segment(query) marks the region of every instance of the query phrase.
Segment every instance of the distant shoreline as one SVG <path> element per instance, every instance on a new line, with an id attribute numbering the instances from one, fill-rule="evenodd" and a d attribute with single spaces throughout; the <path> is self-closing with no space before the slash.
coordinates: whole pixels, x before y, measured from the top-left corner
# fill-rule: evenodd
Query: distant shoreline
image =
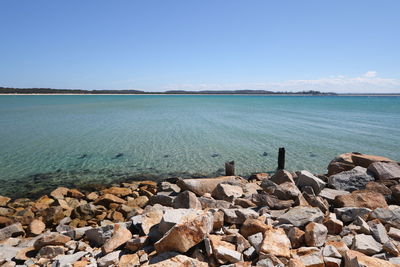
<path id="1" fill-rule="evenodd" d="M 178 94 L 180 93 L 175 94 L 169 93 L 165 94 L 159 93 L 151 94 L 153 93 L 143 94 L 118 94 L 120 93 L 112 94 L 92 94 L 88 93 L 78 94 L 74 93 L 70 94 L 66 93 L 0 93 L 0 96 L 10 95 L 11 96 L 15 96 L 19 95 L 24 96 L 31 95 L 42 96 L 51 95 L 55 95 L 86 96 L 95 96 L 118 95 L 124 95 L 135 96 L 133 95 L 142 96 L 169 96 L 167 95 L 178 96 L 180 95 L 185 96 L 219 96 L 217 95 L 226 96 L 283 96 L 382 96 L 396 96 L 396 97 L 400 96 L 400 92 L 399 94 L 318 94 L 314 95 L 310 94 L 233 94 L 235 93 L 229 94 Z"/>

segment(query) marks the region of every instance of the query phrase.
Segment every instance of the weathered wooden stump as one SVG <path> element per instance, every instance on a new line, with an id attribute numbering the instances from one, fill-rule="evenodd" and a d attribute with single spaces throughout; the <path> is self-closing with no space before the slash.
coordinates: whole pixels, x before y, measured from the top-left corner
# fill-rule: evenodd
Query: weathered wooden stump
<path id="1" fill-rule="evenodd" d="M 229 161 L 231 162 L 225 162 L 225 172 L 226 176 L 234 176 L 235 174 L 235 168 L 234 164 L 235 165 L 234 161 Z"/>
<path id="2" fill-rule="evenodd" d="M 280 170 L 283 170 L 285 167 L 285 148 L 283 147 L 281 148 L 279 148 L 278 159 L 278 168 L 276 169 Z"/>

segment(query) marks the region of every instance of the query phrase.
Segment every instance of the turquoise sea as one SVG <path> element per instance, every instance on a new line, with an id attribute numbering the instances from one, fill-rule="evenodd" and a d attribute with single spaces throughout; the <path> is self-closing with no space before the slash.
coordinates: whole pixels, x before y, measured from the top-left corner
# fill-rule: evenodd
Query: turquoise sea
<path id="1" fill-rule="evenodd" d="M 286 147 L 286 165 L 289 170 L 305 169 L 318 173 L 324 173 L 330 160 L 339 154 L 353 151 L 382 155 L 400 161 L 400 97 L 286 96 L 160 96 L 153 95 L 137 96 L 118 95 L 96 96 L 13 96 L 0 96 L 0 195 L 15 197 L 26 197 L 44 193 L 58 186 L 79 187 L 95 184 L 109 184 L 132 179 L 159 179 L 169 177 L 198 177 L 222 174 L 225 161 L 235 160 L 237 174 L 248 175 L 253 172 L 272 171 L 277 167 L 277 152 L 279 147 Z"/>

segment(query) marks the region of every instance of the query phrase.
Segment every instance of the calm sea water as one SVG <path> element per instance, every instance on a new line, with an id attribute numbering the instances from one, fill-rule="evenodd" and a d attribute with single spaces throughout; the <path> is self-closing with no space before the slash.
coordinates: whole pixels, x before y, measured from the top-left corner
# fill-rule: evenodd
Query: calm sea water
<path id="1" fill-rule="evenodd" d="M 181 176 L 211 176 L 221 173 L 225 161 L 235 160 L 237 172 L 244 175 L 256 172 L 275 170 L 278 148 L 285 146 L 288 170 L 308 169 L 313 172 L 324 173 L 330 160 L 338 154 L 354 151 L 382 155 L 400 161 L 400 97 L 392 97 L 239 96 L 112 96 L 0 96 L 0 194 L 18 197 L 39 194 L 61 185 L 82 187 L 88 184 L 105 184 L 130 179 Z"/>

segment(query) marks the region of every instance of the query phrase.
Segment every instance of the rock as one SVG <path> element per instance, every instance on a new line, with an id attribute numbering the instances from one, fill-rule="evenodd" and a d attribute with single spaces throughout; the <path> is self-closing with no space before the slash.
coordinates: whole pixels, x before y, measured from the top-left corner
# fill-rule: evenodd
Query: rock
<path id="1" fill-rule="evenodd" d="M 176 209 L 182 208 L 189 209 L 202 209 L 202 206 L 200 202 L 197 198 L 195 194 L 189 191 L 184 191 L 180 193 L 179 193 L 177 197 L 174 200 L 172 204 L 172 206 Z"/>
<path id="2" fill-rule="evenodd" d="M 325 267 L 324 259 L 323 258 L 321 254 L 316 252 L 312 252 L 312 253 L 307 254 L 299 257 L 304 266 L 309 267 Z"/>
<path id="3" fill-rule="evenodd" d="M 260 252 L 261 246 L 264 238 L 262 233 L 258 233 L 253 235 L 252 235 L 247 238 L 250 244 L 254 247 L 258 254 Z"/>
<path id="4" fill-rule="evenodd" d="M 363 253 L 367 255 L 373 255 L 378 253 L 383 250 L 382 249 L 382 245 L 380 243 L 376 242 L 374 238 L 372 236 L 363 234 L 359 234 L 354 237 L 352 248 L 352 249 Z"/>
<path id="5" fill-rule="evenodd" d="M 87 203 L 87 204 L 80 205 L 73 209 L 72 213 L 71 214 L 71 218 L 77 218 L 83 220 L 89 220 L 102 213 L 102 211 L 92 204 L 91 203 Z"/>
<path id="6" fill-rule="evenodd" d="M 366 168 L 360 167 L 358 166 L 350 170 L 342 172 L 328 177 L 328 184 L 332 187 L 338 190 L 349 191 L 351 192 L 357 190 L 364 189 L 367 183 L 374 180 L 373 175 L 368 172 Z"/>
<path id="7" fill-rule="evenodd" d="M 307 246 L 314 247 L 318 247 L 323 246 L 326 240 L 328 232 L 328 229 L 322 224 L 312 222 L 308 224 L 307 225 L 305 229 L 305 241 L 307 245 Z"/>
<path id="8" fill-rule="evenodd" d="M 156 263 L 148 265 L 150 267 L 187 267 L 191 266 L 202 267 L 208 267 L 208 265 L 206 262 L 202 262 L 184 255 L 177 255 L 175 256 L 167 259 Z"/>
<path id="9" fill-rule="evenodd" d="M 167 195 L 159 194 L 155 195 L 154 195 L 149 199 L 149 203 L 147 204 L 152 205 L 159 204 L 163 206 L 171 207 L 173 206 L 173 202 L 175 198 L 175 197 Z"/>
<path id="10" fill-rule="evenodd" d="M 354 221 L 358 215 L 359 216 L 362 218 L 366 218 L 371 211 L 371 210 L 367 208 L 350 207 L 346 207 L 344 208 L 337 208 L 335 209 L 335 213 L 340 220 L 341 220 L 345 223 Z"/>
<path id="11" fill-rule="evenodd" d="M 221 183 L 223 184 L 218 184 L 212 192 L 212 195 L 215 199 L 224 200 L 231 202 L 233 199 L 241 197 L 243 194 L 243 190 L 240 186 L 227 184 Z"/>
<path id="12" fill-rule="evenodd" d="M 101 196 L 100 197 L 92 203 L 95 205 L 101 205 L 107 207 L 111 204 L 114 203 L 120 204 L 124 204 L 125 202 L 126 201 L 114 195 L 110 194 L 105 194 Z"/>
<path id="13" fill-rule="evenodd" d="M 382 244 L 389 242 L 389 237 L 385 228 L 381 223 L 375 223 L 370 226 L 370 228 L 372 235 L 375 239 L 377 241 Z"/>
<path id="14" fill-rule="evenodd" d="M 149 198 L 146 196 L 138 196 L 138 197 L 128 200 L 126 204 L 129 206 L 134 207 L 138 207 L 143 208 L 147 205 L 149 204 Z M 127 198 L 129 199 L 129 197 Z"/>
<path id="15" fill-rule="evenodd" d="M 41 248 L 40 249 L 37 255 L 38 258 L 44 258 L 51 259 L 59 255 L 64 255 L 66 249 L 62 246 L 55 246 L 49 245 Z"/>
<path id="16" fill-rule="evenodd" d="M 354 153 L 351 155 L 353 163 L 357 166 L 362 166 L 360 167 L 368 168 L 372 163 L 377 162 L 392 162 L 392 160 L 388 158 L 380 156 L 370 155 L 364 154 Z"/>
<path id="17" fill-rule="evenodd" d="M 329 202 L 333 202 L 333 201 L 337 196 L 349 194 L 349 192 L 341 190 L 339 190 L 328 188 L 324 188 L 319 194 L 319 196 L 325 199 Z"/>
<path id="18" fill-rule="evenodd" d="M 287 200 L 292 199 L 296 199 L 301 193 L 300 191 L 294 183 L 290 182 L 284 182 L 286 183 L 282 183 L 277 186 L 274 192 L 274 194 L 278 199 Z"/>
<path id="19" fill-rule="evenodd" d="M 267 179 L 269 178 L 269 174 L 267 173 L 253 173 L 255 174 L 251 174 L 251 177 L 250 175 L 249 180 L 253 181 L 254 180 L 259 181 L 263 181 L 261 180 Z"/>
<path id="20" fill-rule="evenodd" d="M 44 223 L 49 227 L 51 227 L 59 224 L 60 222 L 65 216 L 64 212 L 62 207 L 58 206 L 53 206 L 48 208 L 47 208 L 40 213 L 43 218 Z"/>
<path id="21" fill-rule="evenodd" d="M 38 250 L 45 246 L 61 246 L 71 240 L 71 238 L 67 236 L 58 233 L 52 232 L 50 233 L 42 234 L 34 243 L 33 245 L 36 250 Z"/>
<path id="22" fill-rule="evenodd" d="M 0 206 L 6 207 L 9 202 L 9 201 L 12 199 L 4 196 L 0 196 Z"/>
<path id="23" fill-rule="evenodd" d="M 310 207 L 298 206 L 290 209 L 285 213 L 277 218 L 280 224 L 281 223 L 289 223 L 297 227 L 301 227 L 306 224 L 310 222 L 322 222 L 324 215 L 318 208 Z"/>
<path id="24" fill-rule="evenodd" d="M 211 208 L 217 208 L 221 209 L 226 208 L 230 208 L 231 204 L 232 203 L 222 200 L 216 200 L 212 198 L 208 197 L 199 197 L 198 199 L 200 202 L 202 206 L 202 209 Z"/>
<path id="25" fill-rule="evenodd" d="M 140 262 L 139 257 L 137 254 L 126 254 L 120 257 L 119 262 L 118 266 L 121 267 L 131 267 L 140 266 Z"/>
<path id="26" fill-rule="evenodd" d="M 292 258 L 294 259 L 290 259 L 290 261 L 288 263 L 288 267 L 305 267 L 305 266 L 302 261 L 298 258 Z"/>
<path id="27" fill-rule="evenodd" d="M 370 165 L 369 164 L 368 171 L 369 171 L 373 173 L 376 179 L 382 180 L 389 179 L 399 179 L 400 177 L 400 165 L 396 162 L 375 162 Z"/>
<path id="28" fill-rule="evenodd" d="M 148 236 L 143 236 L 141 237 L 137 237 L 130 240 L 126 243 L 125 248 L 130 250 L 131 251 L 135 252 L 140 249 L 141 249 L 147 244 L 148 240 Z"/>
<path id="29" fill-rule="evenodd" d="M 341 258 L 342 256 L 338 251 L 335 246 L 330 245 L 326 245 L 323 249 L 322 255 L 325 257 L 328 257 Z"/>
<path id="30" fill-rule="evenodd" d="M 67 197 L 75 198 L 80 199 L 85 197 L 85 195 L 78 190 L 76 189 L 69 189 L 67 193 Z"/>
<path id="31" fill-rule="evenodd" d="M 311 173 L 305 170 L 301 171 L 300 172 L 297 181 L 296 185 L 300 188 L 302 188 L 306 186 L 310 186 L 312 187 L 315 194 L 319 194 L 324 187 L 325 187 L 326 183 Z"/>
<path id="32" fill-rule="evenodd" d="M 243 198 L 238 198 L 234 200 L 234 204 L 238 206 L 240 206 L 244 208 L 249 208 L 256 207 L 256 206 L 251 200 Z"/>
<path id="33" fill-rule="evenodd" d="M 388 253 L 394 256 L 399 256 L 400 252 L 399 253 L 399 249 L 392 241 L 388 241 L 383 244 L 383 250 Z"/>
<path id="34" fill-rule="evenodd" d="M 308 194 L 304 192 L 303 194 L 304 198 L 312 207 L 316 207 L 320 209 L 322 211 L 320 212 L 326 213 L 328 210 L 329 212 L 329 204 L 326 200 L 319 196 L 316 196 L 312 194 Z"/>
<path id="35" fill-rule="evenodd" d="M 242 254 L 234 250 L 227 248 L 223 246 L 217 246 L 213 251 L 217 259 L 219 259 L 230 262 L 230 263 L 234 263 L 238 262 L 242 260 Z"/>
<path id="36" fill-rule="evenodd" d="M 347 245 L 344 242 L 340 241 L 328 241 L 324 244 L 327 246 L 332 246 L 336 248 L 336 249 L 342 256 L 342 258 L 349 249 Z"/>
<path id="37" fill-rule="evenodd" d="M 168 231 L 175 225 L 179 223 L 182 219 L 183 218 L 189 214 L 193 213 L 195 213 L 190 216 L 195 216 L 199 215 L 203 212 L 202 211 L 193 209 L 167 209 L 169 210 L 165 210 L 161 220 L 158 226 L 159 230 L 161 234 L 164 234 Z"/>
<path id="38" fill-rule="evenodd" d="M 279 229 L 270 229 L 264 232 L 264 237 L 263 242 L 262 242 L 260 251 L 267 254 L 271 254 L 278 257 L 282 257 L 289 258 L 290 256 L 290 245 L 291 247 L 290 241 L 282 228 L 277 228 Z"/>
<path id="39" fill-rule="evenodd" d="M 240 232 L 245 238 L 251 235 L 255 234 L 259 232 L 265 232 L 270 227 L 265 224 L 265 223 L 258 219 L 251 218 L 247 218 L 243 223 L 242 227 L 240 228 Z"/>
<path id="40" fill-rule="evenodd" d="M 296 227 L 291 227 L 289 230 L 287 235 L 291 243 L 292 248 L 296 249 L 297 248 L 302 247 L 305 242 L 305 232 Z"/>
<path id="41" fill-rule="evenodd" d="M 110 239 L 113 233 L 113 225 L 107 225 L 102 227 L 90 229 L 85 232 L 85 236 L 88 241 L 94 246 L 98 246 L 99 247 L 103 245 L 108 239 Z"/>
<path id="42" fill-rule="evenodd" d="M 359 252 L 352 250 L 348 250 L 350 251 L 347 251 L 344 258 L 345 260 L 345 266 L 348 267 L 365 267 L 363 266 L 370 267 L 383 267 L 381 266 L 390 267 L 398 267 L 398 265 L 390 263 L 390 262 L 380 259 L 372 257 L 367 256 Z"/>
<path id="43" fill-rule="evenodd" d="M 261 193 L 259 194 L 254 194 L 252 195 L 250 200 L 258 206 L 256 207 L 264 207 L 266 206 L 272 209 L 285 209 L 290 207 L 294 204 L 294 200 L 280 200 L 276 197 L 268 194 L 269 193 Z"/>
<path id="44" fill-rule="evenodd" d="M 324 219 L 323 224 L 328 230 L 328 234 L 338 235 L 342 230 L 343 228 L 343 222 L 337 219 L 336 215 L 335 213 L 331 213 L 326 217 Z"/>
<path id="45" fill-rule="evenodd" d="M 356 218 L 353 223 L 355 225 L 359 226 L 360 228 L 360 232 L 366 234 L 371 234 L 371 230 L 369 226 L 365 221 L 365 220 L 360 217 L 356 217 Z"/>
<path id="46" fill-rule="evenodd" d="M 393 205 L 386 208 L 378 208 L 373 211 L 370 215 L 372 219 L 378 219 L 383 223 L 388 224 L 397 228 L 400 228 L 400 206 L 397 206 Z"/>
<path id="47" fill-rule="evenodd" d="M 51 196 L 55 199 L 64 199 L 64 196 L 66 196 L 69 190 L 68 188 L 62 187 L 58 187 L 58 188 L 54 190 L 50 193 L 50 197 Z"/>
<path id="48" fill-rule="evenodd" d="M 193 179 L 187 179 L 179 180 L 177 183 L 181 190 L 188 190 L 194 193 L 198 196 L 202 196 L 206 193 L 212 193 L 218 184 L 225 182 L 229 182 L 242 181 L 240 180 L 242 179 L 237 176 L 224 176 L 215 178 Z"/>
<path id="49" fill-rule="evenodd" d="M 46 226 L 41 220 L 36 219 L 32 221 L 29 226 L 29 232 L 34 235 L 38 235 L 42 233 L 45 230 Z"/>
<path id="50" fill-rule="evenodd" d="M 30 247 L 20 248 L 15 256 L 15 260 L 21 261 L 25 261 L 29 260 L 32 256 L 36 254 L 35 250 L 33 246 L 28 246 Z"/>
<path id="51" fill-rule="evenodd" d="M 278 185 L 283 183 L 290 182 L 294 184 L 294 182 L 293 177 L 291 173 L 285 170 L 277 170 L 273 176 L 268 180 L 270 180 L 276 184 L 278 184 Z"/>
<path id="52" fill-rule="evenodd" d="M 99 196 L 96 192 L 92 192 L 86 195 L 87 200 L 92 201 L 96 200 Z"/>
<path id="53" fill-rule="evenodd" d="M 163 215 L 163 211 L 161 210 L 155 210 L 153 211 L 147 212 L 143 214 L 135 216 L 130 219 L 132 223 L 133 227 L 141 232 L 145 235 L 149 235 L 150 232 L 153 227 L 161 222 Z"/>
<path id="54" fill-rule="evenodd" d="M 25 234 L 25 232 L 21 224 L 22 223 L 17 223 L 10 225 L 1 229 L 0 230 L 0 241 L 7 239 L 7 238 L 20 236 Z"/>
<path id="55" fill-rule="evenodd" d="M 336 207 L 360 207 L 372 209 L 380 208 L 384 208 L 388 206 L 386 202 L 385 198 L 382 194 L 370 191 L 364 190 L 358 190 L 354 191 L 350 194 L 338 196 L 335 198 L 334 203 Z"/>
<path id="56" fill-rule="evenodd" d="M 255 219 L 259 217 L 258 213 L 251 209 L 222 209 L 222 210 L 224 213 L 224 221 L 225 221 L 232 224 L 242 224 L 249 218 L 253 218 Z"/>
<path id="57" fill-rule="evenodd" d="M 105 255 L 111 252 L 120 246 L 124 244 L 133 237 L 130 231 L 124 227 L 119 226 L 121 225 L 116 224 L 114 228 L 114 230 L 113 234 L 110 239 L 106 240 L 102 247 L 102 251 Z"/>
<path id="58" fill-rule="evenodd" d="M 185 220 L 176 225 L 172 228 L 157 242 L 154 245 L 158 253 L 169 251 L 174 251 L 185 252 L 195 245 L 201 242 L 213 229 L 213 218 L 212 214 L 208 212 L 204 212 L 204 213 L 193 218 L 186 216 Z"/>
<path id="59" fill-rule="evenodd" d="M 328 176 L 352 169 L 353 168 L 355 167 L 352 160 L 352 153 L 344 153 L 346 154 L 342 154 L 337 157 L 334 158 L 329 164 L 327 170 L 328 168 Z"/>
<path id="60" fill-rule="evenodd" d="M 119 262 L 119 258 L 121 251 L 119 250 L 112 252 L 102 257 L 97 260 L 97 265 L 100 267 L 117 266 Z"/>
<path id="61" fill-rule="evenodd" d="M 400 239 L 400 229 L 394 228 L 395 227 L 390 227 L 388 234 L 391 237 L 398 240 Z"/>
<path id="62" fill-rule="evenodd" d="M 132 190 L 130 188 L 118 187 L 111 187 L 106 189 L 105 189 L 101 191 L 103 194 L 110 194 L 114 195 L 118 197 L 124 197 L 128 196 L 132 194 Z"/>
<path id="63" fill-rule="evenodd" d="M 366 186 L 366 190 L 372 191 L 375 192 L 380 193 L 385 196 L 386 199 L 388 199 L 392 193 L 392 192 L 387 186 L 382 183 L 374 182 L 370 181 L 372 182 L 368 182 Z"/>
<path id="64" fill-rule="evenodd" d="M 89 253 L 85 251 L 81 251 L 70 255 L 59 255 L 54 258 L 55 262 L 55 266 L 59 266 L 61 267 L 68 266 L 78 261 L 83 257 Z"/>
<path id="65" fill-rule="evenodd" d="M 330 257 L 324 257 L 324 259 L 325 267 L 340 267 L 342 262 L 342 260 L 338 258 Z"/>

